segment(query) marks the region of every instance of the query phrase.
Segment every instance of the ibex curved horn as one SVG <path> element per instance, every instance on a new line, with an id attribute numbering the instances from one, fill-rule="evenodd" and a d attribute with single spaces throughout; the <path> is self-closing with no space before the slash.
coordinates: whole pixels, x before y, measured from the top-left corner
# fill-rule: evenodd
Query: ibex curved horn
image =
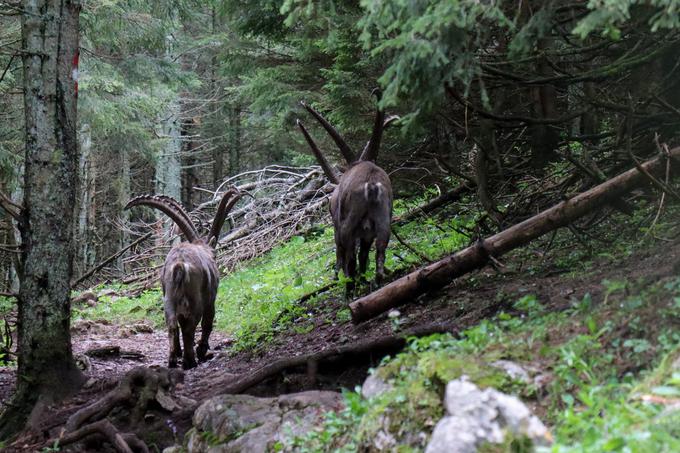
<path id="1" fill-rule="evenodd" d="M 184 210 L 179 211 L 175 208 L 179 203 L 170 197 L 163 197 L 147 195 L 142 195 L 132 199 L 126 204 L 125 209 L 142 205 L 158 209 L 172 219 L 174 223 L 178 226 L 188 241 L 193 242 L 200 238 L 194 226 L 188 218 Z M 172 202 L 168 201 L 170 198 Z"/>
<path id="2" fill-rule="evenodd" d="M 352 150 L 333 126 L 319 113 L 315 109 L 308 105 L 304 101 L 300 101 L 301 105 L 319 122 L 335 142 L 348 164 L 352 164 L 356 158 Z"/>
<path id="3" fill-rule="evenodd" d="M 194 223 L 182 205 L 182 204 L 172 197 L 165 195 L 154 195 L 158 198 L 174 206 L 178 213 L 185 219 L 188 224 L 194 225 Z"/>
<path id="4" fill-rule="evenodd" d="M 378 106 L 377 106 L 371 138 L 363 150 L 359 158 L 359 161 L 375 161 L 379 151 L 382 133 L 386 123 L 384 110 Z M 379 88 L 375 88 L 371 94 L 376 96 L 378 104 L 380 101 L 382 94 L 381 90 Z"/>
<path id="5" fill-rule="evenodd" d="M 337 185 L 339 181 L 339 177 L 322 154 L 318 147 L 300 120 L 298 119 L 296 122 L 312 151 L 315 157 L 319 163 L 324 173 L 331 182 Z"/>
<path id="6" fill-rule="evenodd" d="M 241 194 L 236 187 L 232 187 L 224 193 L 217 209 L 214 219 L 212 223 L 210 232 L 207 238 L 207 243 L 213 247 L 215 247 L 219 238 L 219 235 L 225 220 L 227 216 L 237 201 L 241 198 Z"/>

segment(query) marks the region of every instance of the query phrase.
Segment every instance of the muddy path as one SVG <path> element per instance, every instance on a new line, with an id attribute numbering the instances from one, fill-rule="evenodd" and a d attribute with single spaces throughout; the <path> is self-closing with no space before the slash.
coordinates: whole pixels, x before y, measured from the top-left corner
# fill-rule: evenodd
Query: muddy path
<path id="1" fill-rule="evenodd" d="M 399 331 L 439 321 L 451 322 L 458 331 L 474 325 L 502 310 L 511 311 L 513 302 L 523 295 L 532 294 L 551 310 L 563 310 L 589 292 L 596 301 L 603 292 L 602 280 L 651 281 L 678 273 L 680 258 L 680 240 L 643 250 L 625 259 L 615 260 L 604 258 L 597 259 L 591 269 L 572 275 L 551 265 L 549 259 L 531 276 L 524 266 L 534 258 L 526 255 L 508 255 L 504 273 L 487 268 L 457 280 L 447 287 L 399 308 Z M 318 351 L 363 340 L 380 338 L 395 333 L 395 321 L 385 314 L 357 326 L 350 323 L 328 323 L 320 313 L 344 309 L 345 301 L 332 298 L 308 307 L 313 319 L 318 311 L 318 321 L 310 331 L 303 333 L 293 325 L 266 345 L 255 350 L 236 352 L 230 350 L 234 340 L 222 332 L 213 332 L 211 339 L 212 359 L 184 373 L 184 382 L 177 387 L 176 393 L 199 402 L 219 393 L 219 389 L 243 375 L 281 358 Z M 81 392 L 58 407 L 50 408 L 53 412 L 44 433 L 62 424 L 68 416 L 79 408 L 99 398 L 116 385 L 125 373 L 137 366 L 165 366 L 167 354 L 167 333 L 143 322 L 129 325 L 117 325 L 104 322 L 80 321 L 72 328 L 74 353 L 80 357 L 88 351 L 102 350 L 101 355 L 85 359 L 88 382 Z M 269 396 L 311 389 L 328 389 L 353 388 L 364 380 L 370 367 L 376 366 L 384 356 L 398 351 L 384 350 L 320 369 L 315 379 L 310 381 L 304 369 L 289 371 L 249 389 L 246 393 Z M 173 414 L 165 423 L 175 440 L 180 440 L 190 426 L 191 410 Z M 14 385 L 14 369 L 0 367 L 0 397 L 4 402 L 10 396 Z M 164 443 L 171 444 L 173 439 L 168 437 Z M 38 445 L 27 442 L 26 447 Z"/>

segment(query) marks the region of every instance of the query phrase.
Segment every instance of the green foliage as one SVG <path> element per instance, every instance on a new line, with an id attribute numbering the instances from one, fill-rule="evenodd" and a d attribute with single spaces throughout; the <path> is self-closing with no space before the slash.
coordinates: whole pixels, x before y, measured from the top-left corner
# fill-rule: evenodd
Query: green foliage
<path id="1" fill-rule="evenodd" d="M 332 307 L 317 307 L 314 298 L 308 305 L 299 306 L 296 301 L 302 296 L 332 281 L 335 259 L 332 228 L 327 228 L 319 235 L 307 238 L 298 236 L 277 247 L 265 256 L 243 266 L 222 279 L 217 300 L 216 328 L 234 335 L 236 349 L 252 348 L 274 338 L 275 334 L 287 331 L 294 321 L 298 331 L 303 332 L 309 330 L 317 316 L 316 310 L 330 311 Z M 464 224 L 464 220 L 455 218 L 445 222 L 425 222 L 415 221 L 405 225 L 400 230 L 410 246 L 435 258 L 448 253 L 462 246 L 468 239 L 451 228 Z M 393 239 L 386 254 L 386 267 L 393 271 L 420 263 L 420 257 Z M 337 322 L 348 322 L 349 314 L 347 310 L 329 316 Z M 369 280 L 374 278 L 374 251 L 369 258 L 371 264 L 366 276 Z M 329 295 L 340 296 L 342 283 L 341 280 Z M 327 292 L 323 298 L 330 297 Z"/>
<path id="2" fill-rule="evenodd" d="M 158 328 L 162 328 L 165 324 L 163 316 L 163 308 L 162 297 L 160 289 L 146 291 L 137 297 L 115 296 L 117 295 L 101 296 L 94 307 L 72 307 L 72 319 L 75 321 L 82 319 L 98 320 L 103 319 L 122 324 L 133 321 L 150 321 Z M 119 287 L 122 291 L 124 287 Z"/>
<path id="3" fill-rule="evenodd" d="M 216 303 L 216 328 L 234 335 L 237 349 L 254 347 L 272 339 L 274 333 L 285 331 L 294 319 L 310 319 L 312 314 L 305 312 L 305 306 L 298 306 L 294 303 L 303 295 L 330 282 L 333 276 L 332 271 L 334 256 L 329 246 L 331 242 L 331 231 L 327 230 L 317 239 L 307 240 L 299 235 L 273 250 L 265 256 L 243 266 L 222 280 L 220 286 Z"/>
<path id="4" fill-rule="evenodd" d="M 423 109 L 431 108 L 435 100 L 443 98 L 445 85 L 460 81 L 466 88 L 481 74 L 479 63 L 474 54 L 497 27 L 505 28 L 512 27 L 512 23 L 506 17 L 497 1 L 481 2 L 470 0 L 451 1 L 433 0 L 414 2 L 407 0 L 380 2 L 365 0 L 361 3 L 366 12 L 359 25 L 362 29 L 361 40 L 373 56 L 384 56 L 390 61 L 379 82 L 385 87 L 383 105 L 395 105 L 402 98 L 417 98 Z"/>
<path id="5" fill-rule="evenodd" d="M 664 29 L 680 29 L 680 4 L 675 0 L 590 0 L 587 5 L 591 12 L 582 19 L 571 32 L 583 38 L 596 31 L 600 31 L 601 35 L 615 40 L 620 38 L 622 31 L 621 26 L 631 19 L 634 10 L 636 16 L 645 17 L 650 30 L 654 32 Z"/>

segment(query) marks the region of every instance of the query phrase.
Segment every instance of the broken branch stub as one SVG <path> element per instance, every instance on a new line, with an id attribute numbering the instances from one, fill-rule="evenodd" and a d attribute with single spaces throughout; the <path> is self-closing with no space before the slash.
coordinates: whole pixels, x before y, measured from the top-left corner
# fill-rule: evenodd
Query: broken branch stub
<path id="1" fill-rule="evenodd" d="M 354 324 L 378 315 L 396 306 L 409 302 L 425 292 L 440 288 L 450 283 L 453 279 L 484 266 L 489 260 L 490 256 L 498 257 L 545 234 L 568 224 L 599 207 L 612 201 L 648 180 L 647 176 L 637 169 L 633 168 L 589 190 L 556 205 L 526 220 L 443 259 L 413 272 L 349 304 Z M 667 156 L 659 156 L 642 164 L 641 166 L 649 175 L 663 170 L 666 157 L 680 162 L 680 146 L 670 151 Z"/>

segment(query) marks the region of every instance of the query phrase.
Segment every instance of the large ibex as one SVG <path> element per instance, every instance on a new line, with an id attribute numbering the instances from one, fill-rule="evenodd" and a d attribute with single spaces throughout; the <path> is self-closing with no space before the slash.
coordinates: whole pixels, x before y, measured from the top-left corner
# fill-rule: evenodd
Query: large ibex
<path id="1" fill-rule="evenodd" d="M 359 252 L 359 273 L 363 275 L 366 271 L 369 252 L 374 240 L 376 244 L 376 283 L 380 284 L 384 278 L 385 252 L 390 238 L 393 194 L 390 179 L 386 172 L 374 163 L 378 155 L 383 128 L 399 117 L 393 116 L 386 119 L 383 111 L 377 108 L 372 134 L 370 139 L 357 159 L 349 146 L 332 125 L 317 111 L 303 102 L 303 107 L 316 119 L 332 138 L 340 150 L 348 166 L 343 175 L 338 175 L 322 154 L 318 147 L 302 123 L 298 119 L 297 123 L 312 151 L 329 180 L 337 185 L 330 198 L 330 212 L 335 232 L 336 254 L 336 276 L 341 268 L 347 278 L 351 279 L 346 288 L 348 296 L 353 289 L 356 275 L 356 250 L 358 244 Z M 374 89 L 374 93 L 380 99 L 380 92 Z"/>
<path id="2" fill-rule="evenodd" d="M 196 357 L 204 362 L 209 346 L 208 340 L 212 330 L 215 311 L 214 304 L 219 283 L 219 274 L 215 259 L 215 249 L 224 220 L 241 195 L 233 187 L 222 196 L 209 232 L 207 236 L 201 237 L 189 216 L 178 201 L 170 197 L 145 195 L 136 197 L 129 201 L 125 208 L 142 205 L 158 209 L 172 219 L 187 240 L 174 246 L 167 255 L 161 274 L 161 279 L 165 316 L 169 339 L 169 352 L 168 367 L 176 367 L 178 358 L 182 353 L 179 336 L 181 330 L 184 348 L 182 363 L 184 370 L 197 366 Z M 194 336 L 199 320 L 201 324 L 201 337 L 194 356 Z"/>

